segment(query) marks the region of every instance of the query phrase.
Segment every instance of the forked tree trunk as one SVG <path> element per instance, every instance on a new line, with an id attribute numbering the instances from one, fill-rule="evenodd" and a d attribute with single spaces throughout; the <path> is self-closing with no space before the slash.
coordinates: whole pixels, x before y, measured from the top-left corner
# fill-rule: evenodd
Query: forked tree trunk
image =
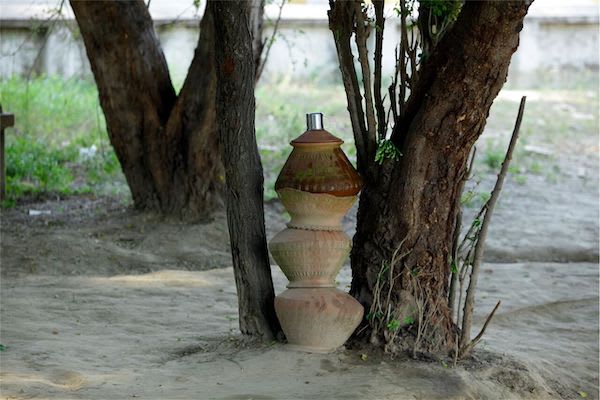
<path id="1" fill-rule="evenodd" d="M 227 182 L 226 203 L 229 232 L 231 237 L 234 272 L 237 288 L 241 331 L 270 340 L 281 330 L 274 309 L 274 293 L 266 241 L 263 204 L 263 173 L 255 135 L 255 109 L 254 86 L 255 67 L 252 38 L 249 28 L 250 1 L 211 1 L 207 4 L 214 16 L 215 31 L 218 39 L 215 43 L 217 80 L 217 109 L 219 132 L 222 144 L 222 158 Z"/>
<path id="2" fill-rule="evenodd" d="M 109 136 L 127 180 L 136 208 L 194 218 L 208 213 L 220 204 L 220 190 L 223 180 L 215 121 L 215 102 L 216 88 L 214 66 L 214 29 L 211 12 L 206 12 L 200 25 L 201 33 L 192 63 L 182 89 L 177 97 L 171 82 L 167 65 L 146 6 L 142 0 L 128 1 L 79 1 L 71 0 L 71 4 L 81 32 L 100 95 L 100 100 L 106 119 Z"/>
<path id="3" fill-rule="evenodd" d="M 428 351 L 450 350 L 457 335 L 448 307 L 449 253 L 452 243 L 460 184 L 470 150 L 482 131 L 492 103 L 506 79 L 510 59 L 517 47 L 519 34 L 529 3 L 484 1 L 480 2 L 466 2 L 457 21 L 423 64 L 404 113 L 396 122 L 391 140 L 403 154 L 398 161 L 388 160 L 380 166 L 374 162 L 372 150 L 366 146 L 356 152 L 364 156 L 358 163 L 365 182 L 361 195 L 351 258 L 353 279 L 350 292 L 369 310 L 378 274 L 385 263 L 389 263 L 394 252 L 401 246 L 399 254 L 403 254 L 392 294 L 392 303 L 398 308 L 413 308 L 415 304 L 406 299 L 416 296 L 414 286 L 418 286 L 425 302 L 431 328 Z M 330 18 L 330 27 L 344 31 L 344 13 L 334 8 L 345 5 L 335 1 Z M 357 103 L 355 91 L 347 90 L 352 80 L 344 76 L 349 102 Z M 353 124 L 355 136 L 365 134 Z M 348 57 L 340 56 L 341 64 L 348 64 Z M 343 75 L 351 66 L 341 65 Z M 338 43 L 338 52 L 346 46 Z"/>

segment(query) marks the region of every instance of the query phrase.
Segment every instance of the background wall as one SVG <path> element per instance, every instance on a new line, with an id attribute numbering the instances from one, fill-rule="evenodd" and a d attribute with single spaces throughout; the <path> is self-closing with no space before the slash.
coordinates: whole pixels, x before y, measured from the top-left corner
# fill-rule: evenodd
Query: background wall
<path id="1" fill-rule="evenodd" d="M 59 2 L 47 0 L 4 0 L 0 5 L 0 79 L 33 73 L 64 76 L 90 76 L 89 64 L 70 9 L 67 2 L 59 17 L 57 12 Z M 541 70 L 556 69 L 599 69 L 599 3 L 593 0 L 536 0 L 527 16 L 521 36 L 521 44 L 511 64 L 511 80 L 516 80 Z M 338 79 L 335 49 L 327 21 L 327 0 L 295 2 L 283 6 L 281 23 L 263 76 L 267 79 L 279 79 L 328 81 Z M 181 84 L 185 76 L 197 42 L 202 9 L 196 9 L 190 0 L 152 0 L 150 9 L 174 81 Z M 399 22 L 389 3 L 384 44 L 384 73 L 390 75 L 394 64 L 394 47 L 399 34 Z M 266 7 L 267 25 L 271 27 L 280 10 L 276 3 Z M 267 27 L 266 36 L 271 33 Z"/>

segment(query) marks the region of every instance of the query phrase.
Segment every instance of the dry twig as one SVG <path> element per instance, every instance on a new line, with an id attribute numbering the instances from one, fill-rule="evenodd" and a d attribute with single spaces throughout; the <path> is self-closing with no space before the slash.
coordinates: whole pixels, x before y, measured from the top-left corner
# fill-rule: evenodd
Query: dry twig
<path id="1" fill-rule="evenodd" d="M 523 95 L 520 105 L 517 117 L 509 145 L 504 160 L 491 196 L 482 209 L 485 210 L 480 229 L 477 236 L 477 240 L 473 254 L 473 259 L 468 288 L 467 288 L 462 325 L 459 350 L 461 358 L 469 354 L 475 344 L 470 338 L 470 334 L 472 323 L 475 295 L 481 263 L 483 258 L 484 246 L 487 236 L 489 226 L 493 212 L 501 191 L 518 138 L 526 101 L 526 97 Z M 499 303 L 486 322 L 485 328 L 499 305 Z"/>

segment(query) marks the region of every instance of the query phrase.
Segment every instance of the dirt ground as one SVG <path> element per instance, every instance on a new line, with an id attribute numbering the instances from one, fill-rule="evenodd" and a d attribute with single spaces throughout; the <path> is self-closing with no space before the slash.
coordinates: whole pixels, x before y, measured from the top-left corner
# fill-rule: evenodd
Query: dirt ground
<path id="1" fill-rule="evenodd" d="M 542 175 L 528 175 L 525 185 L 510 176 L 491 225 L 476 307 L 476 321 L 479 325 L 498 299 L 503 303 L 473 359 L 454 367 L 445 361 L 424 362 L 369 353 L 365 361 L 358 350 L 341 350 L 325 356 L 293 352 L 277 342 L 269 346 L 250 343 L 237 335 L 237 306 L 224 212 L 209 221 L 192 224 L 135 212 L 119 198 L 85 197 L 22 203 L 1 213 L 1 310 L 0 341 L 5 348 L 1 353 L 1 399 L 317 399 L 497 399 L 598 398 L 598 256 L 598 149 L 592 156 L 566 155 L 560 159 L 562 173 L 554 183 Z M 287 217 L 279 202 L 266 203 L 266 223 L 269 238 L 284 227 Z M 287 282 L 276 266 L 272 266 L 276 291 L 283 291 Z M 351 279 L 348 265 L 339 276 L 340 287 L 346 287 Z M 345 229 L 352 235 L 355 210 L 345 220 Z M 490 188 L 495 176 L 485 175 L 481 187 Z M 467 220 L 474 214 L 475 208 L 466 209 Z"/>

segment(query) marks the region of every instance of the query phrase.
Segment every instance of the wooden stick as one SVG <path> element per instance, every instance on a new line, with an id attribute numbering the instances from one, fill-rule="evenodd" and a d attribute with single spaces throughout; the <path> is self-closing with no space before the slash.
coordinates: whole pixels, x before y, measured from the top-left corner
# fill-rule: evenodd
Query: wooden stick
<path id="1" fill-rule="evenodd" d="M 263 46 L 266 45 L 267 47 L 264 58 L 260 62 L 255 75 L 255 84 L 257 83 L 263 71 L 269 56 L 272 46 L 274 42 L 275 36 L 277 34 L 279 25 L 281 20 L 282 12 L 284 6 L 287 0 L 281 0 L 279 7 L 278 15 L 275 21 L 273 31 L 270 37 L 264 41 Z"/>
<path id="2" fill-rule="evenodd" d="M 465 348 L 460 350 L 460 354 L 469 354 L 473 347 L 480 341 L 484 334 L 490 322 L 501 304 L 501 300 L 499 300 L 496 305 L 492 311 L 488 316 L 482 328 L 478 334 L 473 340 L 469 342 Z"/>
<path id="3" fill-rule="evenodd" d="M 458 208 L 455 225 L 452 248 L 452 261 L 456 268 L 456 272 L 451 272 L 451 277 L 449 291 L 449 304 L 450 314 L 454 315 L 456 295 L 456 286 L 458 279 L 459 246 L 459 241 L 462 225 L 461 196 L 465 185 L 471 175 L 476 155 L 476 147 L 474 147 L 471 156 L 468 167 L 463 174 L 457 193 L 456 206 Z"/>
<path id="4" fill-rule="evenodd" d="M 462 324 L 460 343 L 460 349 L 473 349 L 469 346 L 471 341 L 470 336 L 477 283 L 484 252 L 484 247 L 487 236 L 489 226 L 493 212 L 501 191 L 518 138 L 526 101 L 526 97 L 524 95 L 521 100 L 517 117 L 507 152 L 490 198 L 485 205 L 486 209 L 476 243 L 472 267 L 469 284 L 466 295 Z M 462 352 L 462 357 L 469 352 Z"/>
<path id="5" fill-rule="evenodd" d="M 362 104 L 362 97 L 354 64 L 354 57 L 350 43 L 353 32 L 354 20 L 354 8 L 352 2 L 337 0 L 339 1 L 330 0 L 330 10 L 328 11 L 329 25 L 330 30 L 332 31 L 341 73 L 348 104 L 348 108 L 357 152 L 357 168 L 362 174 L 366 173 L 368 167 L 374 160 L 368 156 L 366 140 L 367 131 L 365 124 L 364 112 Z"/>

